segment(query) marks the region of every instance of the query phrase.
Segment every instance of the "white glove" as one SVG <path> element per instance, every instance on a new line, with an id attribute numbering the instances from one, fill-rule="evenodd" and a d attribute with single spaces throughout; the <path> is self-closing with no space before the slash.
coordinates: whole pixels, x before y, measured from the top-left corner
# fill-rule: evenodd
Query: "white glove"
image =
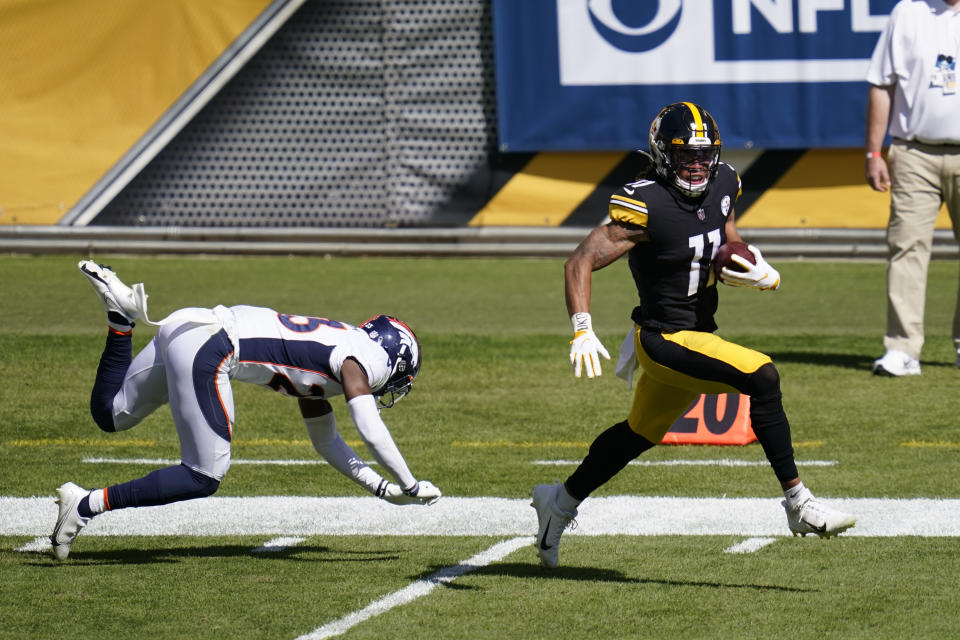
<path id="1" fill-rule="evenodd" d="M 432 505 L 437 502 L 442 495 L 441 491 L 429 481 L 419 481 L 410 491 L 404 491 L 399 485 L 392 483 L 387 484 L 383 493 L 380 497 L 390 503 L 396 505 L 411 505 L 415 504 L 426 505 Z"/>
<path id="2" fill-rule="evenodd" d="M 755 259 L 756 264 L 752 264 L 741 256 L 734 254 L 730 258 L 745 270 L 739 271 L 724 267 L 721 271 L 721 281 L 732 286 L 756 288 L 762 290 L 776 290 L 780 284 L 780 275 L 777 270 L 768 264 L 762 256 L 760 251 L 754 245 L 747 245 Z"/>
<path id="3" fill-rule="evenodd" d="M 592 322 L 590 314 L 585 312 L 579 312 L 570 317 L 574 328 L 574 338 L 571 342 L 570 359 L 575 377 L 579 378 L 584 367 L 588 378 L 600 376 L 602 372 L 600 363 L 599 354 L 609 360 L 610 356 L 592 329 Z"/>

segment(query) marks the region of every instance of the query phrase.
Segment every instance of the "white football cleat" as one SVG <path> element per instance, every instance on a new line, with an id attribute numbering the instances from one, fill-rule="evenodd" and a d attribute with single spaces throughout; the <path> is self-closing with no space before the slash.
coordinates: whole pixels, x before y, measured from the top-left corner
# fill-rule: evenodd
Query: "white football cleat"
<path id="1" fill-rule="evenodd" d="M 788 507 L 786 500 L 781 503 L 785 509 L 790 530 L 796 535 L 804 536 L 810 532 L 824 538 L 834 536 L 854 526 L 856 522 L 855 516 L 828 507 L 811 495 L 808 499 L 798 504 L 792 509 Z"/>
<path id="2" fill-rule="evenodd" d="M 873 363 L 872 370 L 873 374 L 883 376 L 896 377 L 916 375 L 921 375 L 921 369 L 919 361 L 903 351 L 895 350 L 891 349 Z"/>
<path id="3" fill-rule="evenodd" d="M 68 557 L 71 545 L 80 530 L 84 528 L 91 518 L 85 518 L 79 515 L 77 508 L 80 502 L 89 492 L 71 482 L 67 482 L 57 489 L 58 497 L 56 501 L 59 506 L 58 518 L 50 539 L 53 547 L 53 551 L 57 559 L 64 560 Z"/>
<path id="4" fill-rule="evenodd" d="M 538 530 L 536 546 L 542 565 L 551 569 L 558 566 L 558 549 L 561 536 L 563 532 L 568 526 L 575 529 L 577 510 L 570 513 L 561 510 L 556 501 L 556 495 L 560 485 L 556 483 L 552 485 L 544 484 L 536 485 L 533 489 L 531 506 L 536 510 L 538 519 Z"/>
<path id="5" fill-rule="evenodd" d="M 86 276 L 100 297 L 105 309 L 109 313 L 118 313 L 131 323 L 145 313 L 147 296 L 140 284 L 132 288 L 123 283 L 110 267 L 102 265 L 90 260 L 79 261 L 78 268 Z"/>

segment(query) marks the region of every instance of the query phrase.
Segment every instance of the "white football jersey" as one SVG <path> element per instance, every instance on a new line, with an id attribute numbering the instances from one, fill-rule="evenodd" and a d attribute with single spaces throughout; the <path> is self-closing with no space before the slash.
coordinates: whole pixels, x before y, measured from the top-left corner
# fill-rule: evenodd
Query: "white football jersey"
<path id="1" fill-rule="evenodd" d="M 233 379 L 265 386 L 295 397 L 328 397 L 343 394 L 341 367 L 346 358 L 353 357 L 365 371 L 371 390 L 384 385 L 390 375 L 386 351 L 368 337 L 367 333 L 358 327 L 330 319 L 284 314 L 267 308 L 239 305 L 230 308 L 236 319 L 235 330 L 239 345 L 236 370 Z"/>

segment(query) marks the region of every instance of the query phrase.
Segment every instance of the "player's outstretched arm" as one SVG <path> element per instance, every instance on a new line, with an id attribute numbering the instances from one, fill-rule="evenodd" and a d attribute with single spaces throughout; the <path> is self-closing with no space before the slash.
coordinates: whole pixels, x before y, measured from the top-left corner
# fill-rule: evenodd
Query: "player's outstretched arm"
<path id="1" fill-rule="evenodd" d="M 348 358 L 340 368 L 347 405 L 359 434 L 375 459 L 395 478 L 397 484 L 393 487 L 385 487 L 386 492 L 381 497 L 395 504 L 433 504 L 442 494 L 433 484 L 426 481 L 419 482 L 410 470 L 381 417 L 376 401 L 369 387 L 366 375 L 355 360 Z M 398 487 L 402 496 L 396 494 L 394 487 Z"/>
<path id="2" fill-rule="evenodd" d="M 299 404 L 304 423 L 315 450 L 336 470 L 377 497 L 397 505 L 416 504 L 433 504 L 441 495 L 438 489 L 426 481 L 420 482 L 416 495 L 408 495 L 399 485 L 388 481 L 366 464 L 342 438 L 337 429 L 332 408 L 327 400 L 317 399 L 300 399 Z"/>
<path id="3" fill-rule="evenodd" d="M 300 398 L 299 404 L 302 417 L 307 431 L 315 450 L 336 470 L 371 493 L 375 495 L 385 481 L 381 475 L 368 466 L 342 438 L 336 427 L 335 416 L 328 401 L 321 399 L 306 399 Z"/>

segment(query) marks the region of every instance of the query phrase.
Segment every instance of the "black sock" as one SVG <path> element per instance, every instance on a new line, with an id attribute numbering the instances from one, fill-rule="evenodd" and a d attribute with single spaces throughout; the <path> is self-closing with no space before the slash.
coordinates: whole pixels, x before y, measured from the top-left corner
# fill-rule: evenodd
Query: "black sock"
<path id="1" fill-rule="evenodd" d="M 116 428 L 113 419 L 113 400 L 122 386 L 125 375 L 132 359 L 132 337 L 130 333 L 119 333 L 111 329 L 108 333 L 105 347 L 98 366 L 96 378 L 91 394 L 90 409 L 94 420 L 103 431 L 114 432 Z"/>
<path id="2" fill-rule="evenodd" d="M 81 517 L 88 518 L 92 517 L 93 514 L 89 506 L 89 493 L 85 496 L 84 496 L 78 504 L 78 512 Z"/>
<path id="3" fill-rule="evenodd" d="M 135 323 L 127 319 L 126 317 L 119 313 L 111 311 L 107 313 L 108 326 L 113 330 L 119 333 L 129 333 L 135 325 Z"/>
<path id="4" fill-rule="evenodd" d="M 782 405 L 781 392 L 771 394 L 751 397 L 750 416 L 752 427 L 777 478 L 782 483 L 799 477 L 794 459 L 789 422 Z"/>
<path id="5" fill-rule="evenodd" d="M 219 483 L 216 479 L 206 476 L 180 464 L 156 470 L 141 478 L 108 487 L 109 506 L 110 510 L 132 507 L 155 506 L 212 495 L 218 489 Z"/>
<path id="6" fill-rule="evenodd" d="M 628 464 L 633 459 L 654 446 L 650 441 L 631 430 L 626 420 L 614 425 L 599 435 L 590 446 L 589 452 L 578 467 L 565 482 L 566 491 L 576 499 L 583 500 L 599 487 L 608 481 Z"/>

